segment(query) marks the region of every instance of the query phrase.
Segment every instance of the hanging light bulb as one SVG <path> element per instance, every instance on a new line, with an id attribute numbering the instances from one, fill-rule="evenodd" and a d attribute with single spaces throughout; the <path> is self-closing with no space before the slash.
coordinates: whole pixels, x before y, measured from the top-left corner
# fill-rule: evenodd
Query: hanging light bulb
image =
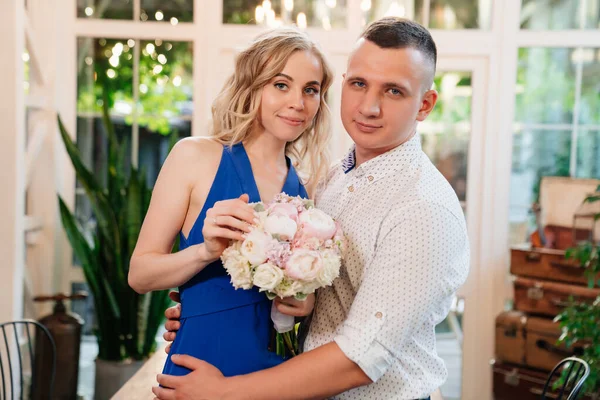
<path id="1" fill-rule="evenodd" d="M 261 6 L 257 6 L 255 10 L 255 19 L 258 24 L 262 24 L 264 22 L 265 16 L 265 12 L 263 7 Z"/>
<path id="2" fill-rule="evenodd" d="M 294 0 L 284 0 L 284 6 L 285 10 L 289 12 L 293 11 L 294 5 Z"/>
<path id="3" fill-rule="evenodd" d="M 371 9 L 372 5 L 372 4 L 371 0 L 362 0 L 360 6 L 362 11 L 365 12 L 369 11 Z"/>
<path id="4" fill-rule="evenodd" d="M 404 6 L 399 5 L 397 1 L 393 1 L 395 2 L 391 3 L 386 13 L 385 12 L 385 16 L 389 16 L 404 17 L 405 13 L 405 9 Z"/>
<path id="5" fill-rule="evenodd" d="M 301 12 L 297 15 L 297 26 L 301 29 L 305 29 L 307 26 L 307 18 L 305 13 Z"/>

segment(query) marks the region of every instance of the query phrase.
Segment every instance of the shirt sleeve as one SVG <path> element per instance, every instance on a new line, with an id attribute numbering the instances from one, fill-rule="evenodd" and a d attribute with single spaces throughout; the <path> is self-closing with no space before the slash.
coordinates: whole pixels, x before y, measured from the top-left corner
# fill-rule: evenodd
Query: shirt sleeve
<path id="1" fill-rule="evenodd" d="M 358 365 L 374 383 L 392 366 L 406 340 L 413 334 L 414 330 L 436 316 L 436 311 L 451 298 L 460 285 L 467 279 L 469 260 L 469 246 L 465 223 L 443 206 L 436 204 L 420 203 L 394 212 L 389 228 L 380 230 L 374 255 L 365 268 L 364 275 L 346 319 L 336 333 L 334 340 L 346 356 Z"/>

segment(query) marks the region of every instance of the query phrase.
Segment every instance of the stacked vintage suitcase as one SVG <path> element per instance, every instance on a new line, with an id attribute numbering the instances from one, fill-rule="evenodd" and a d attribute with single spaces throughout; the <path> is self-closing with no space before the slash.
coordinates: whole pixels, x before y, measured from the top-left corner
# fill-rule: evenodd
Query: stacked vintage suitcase
<path id="1" fill-rule="evenodd" d="M 566 229 L 557 225 L 539 223 L 540 230 L 555 237 L 554 249 L 529 245 L 516 246 L 511 249 L 511 260 L 510 271 L 513 276 L 514 294 L 514 311 L 503 312 L 496 318 L 496 329 L 495 346 L 496 358 L 492 364 L 494 395 L 495 400 L 538 400 L 550 371 L 563 358 L 581 353 L 581 347 L 568 347 L 556 344 L 562 332 L 558 323 L 553 322 L 554 317 L 559 314 L 567 303 L 570 296 L 579 300 L 593 302 L 600 293 L 600 288 L 588 289 L 583 269 L 574 261 L 565 259 L 565 249 L 573 245 L 572 226 Z M 578 199 L 570 201 L 580 203 L 587 193 L 598 185 L 598 181 L 590 180 L 571 180 L 567 178 L 553 178 L 542 182 L 542 192 L 552 193 L 557 186 L 563 193 L 569 193 Z M 568 185 L 586 185 L 579 197 L 573 188 Z M 553 200 L 564 206 L 557 197 Z M 587 399 L 592 397 L 580 397 Z"/>

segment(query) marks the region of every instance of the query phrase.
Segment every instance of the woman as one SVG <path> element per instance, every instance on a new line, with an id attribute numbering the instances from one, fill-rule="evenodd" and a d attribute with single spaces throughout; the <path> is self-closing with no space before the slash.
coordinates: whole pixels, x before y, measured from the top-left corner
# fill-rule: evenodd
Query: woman
<path id="1" fill-rule="evenodd" d="M 208 138 L 189 138 L 178 142 L 164 163 L 153 192 L 152 200 L 131 260 L 129 284 L 140 293 L 179 286 L 182 305 L 181 327 L 169 354 L 189 354 L 213 364 L 227 376 L 249 373 L 279 364 L 283 359 L 268 350 L 271 323 L 270 318 L 271 301 L 256 290 L 234 290 L 219 258 L 230 239 L 241 240 L 255 219 L 254 213 L 248 202 L 269 201 L 280 192 L 307 197 L 307 193 L 295 169 L 291 159 L 310 176 L 309 184 L 316 182 L 327 166 L 326 150 L 329 116 L 325 96 L 332 80 L 332 75 L 322 53 L 305 34 L 293 29 L 279 29 L 262 34 L 236 59 L 234 72 L 215 101 L 212 111 L 213 123 L 212 135 Z M 168 357 L 163 373 L 174 375 L 188 374 L 188 370 L 173 364 Z M 173 254 L 169 253 L 177 233 L 180 239 L 180 250 Z"/>

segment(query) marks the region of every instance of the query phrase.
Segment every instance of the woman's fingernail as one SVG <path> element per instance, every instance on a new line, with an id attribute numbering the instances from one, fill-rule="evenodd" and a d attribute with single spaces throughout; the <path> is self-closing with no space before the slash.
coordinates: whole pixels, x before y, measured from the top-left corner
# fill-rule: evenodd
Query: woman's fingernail
<path id="1" fill-rule="evenodd" d="M 260 222 L 261 221 L 257 218 L 255 218 L 254 217 L 253 222 L 258 225 Z"/>

